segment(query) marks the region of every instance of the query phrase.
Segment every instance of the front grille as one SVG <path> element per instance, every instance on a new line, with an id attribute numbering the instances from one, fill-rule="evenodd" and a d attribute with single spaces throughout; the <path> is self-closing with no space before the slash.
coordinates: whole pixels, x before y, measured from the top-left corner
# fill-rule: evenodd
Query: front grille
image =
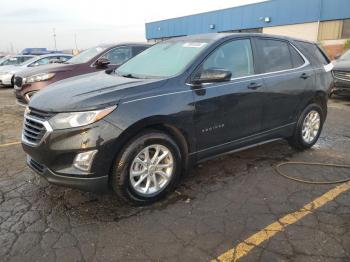
<path id="1" fill-rule="evenodd" d="M 45 134 L 47 130 L 46 129 L 42 122 L 35 120 L 32 118 L 25 117 L 23 129 L 23 135 L 26 140 L 31 143 L 36 144 L 40 143 L 41 140 Z"/>
<path id="2" fill-rule="evenodd" d="M 30 157 L 28 162 L 31 167 L 39 173 L 42 174 L 44 171 L 45 167 L 33 159 L 31 158 Z"/>
<path id="3" fill-rule="evenodd" d="M 25 115 L 24 120 L 22 136 L 23 141 L 28 144 L 33 145 L 38 145 L 41 141 L 45 135 L 46 135 L 50 128 L 50 126 L 47 121 L 47 120 L 53 116 L 53 113 L 50 113 L 30 108 L 30 112 Z"/>
<path id="4" fill-rule="evenodd" d="M 340 71 L 333 71 L 334 77 L 342 80 L 350 81 L 350 72 Z"/>
<path id="5" fill-rule="evenodd" d="M 53 113 L 47 112 L 31 108 L 30 109 L 30 113 L 27 115 L 32 116 L 40 120 L 44 121 L 49 119 L 55 114 Z"/>

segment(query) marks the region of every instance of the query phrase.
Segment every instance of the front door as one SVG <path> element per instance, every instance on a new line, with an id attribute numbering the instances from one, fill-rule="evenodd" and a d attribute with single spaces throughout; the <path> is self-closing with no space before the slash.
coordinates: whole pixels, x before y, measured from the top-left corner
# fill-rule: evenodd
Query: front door
<path id="1" fill-rule="evenodd" d="M 214 69 L 223 69 L 232 72 L 232 77 L 231 81 L 222 83 L 211 83 L 196 87 L 194 91 L 196 112 L 195 110 L 195 123 L 197 142 L 197 150 L 200 157 L 205 157 L 222 151 L 226 151 L 231 147 L 251 136 L 261 131 L 262 113 L 263 80 L 255 77 L 254 62 L 251 41 L 249 38 L 232 40 L 221 45 L 213 52 L 208 57 L 202 64 L 199 70 Z"/>

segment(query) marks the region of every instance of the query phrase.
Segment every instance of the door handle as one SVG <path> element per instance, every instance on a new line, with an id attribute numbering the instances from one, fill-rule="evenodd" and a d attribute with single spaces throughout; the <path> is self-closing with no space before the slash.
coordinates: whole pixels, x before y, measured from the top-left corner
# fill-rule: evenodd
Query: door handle
<path id="1" fill-rule="evenodd" d="M 300 78 L 305 79 L 307 79 L 311 77 L 312 76 L 306 73 L 303 73 L 300 77 Z"/>
<path id="2" fill-rule="evenodd" d="M 261 83 L 257 83 L 253 82 L 254 83 L 250 83 L 247 87 L 248 89 L 255 90 L 263 86 L 262 85 Z"/>

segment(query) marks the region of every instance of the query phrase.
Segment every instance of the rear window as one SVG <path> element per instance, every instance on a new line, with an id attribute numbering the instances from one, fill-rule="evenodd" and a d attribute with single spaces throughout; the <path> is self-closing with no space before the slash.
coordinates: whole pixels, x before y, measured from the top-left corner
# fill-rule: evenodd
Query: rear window
<path id="1" fill-rule="evenodd" d="M 261 65 L 261 69 L 262 73 L 274 72 L 279 71 L 291 69 L 293 68 L 293 66 L 289 49 L 289 44 L 283 41 L 266 39 L 257 39 L 258 47 L 260 51 L 260 61 L 264 61 Z"/>

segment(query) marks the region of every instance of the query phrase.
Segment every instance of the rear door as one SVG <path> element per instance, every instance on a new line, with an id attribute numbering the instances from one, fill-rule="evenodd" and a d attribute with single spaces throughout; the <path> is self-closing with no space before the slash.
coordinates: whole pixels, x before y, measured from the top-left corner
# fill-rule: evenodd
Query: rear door
<path id="1" fill-rule="evenodd" d="M 257 37 L 255 40 L 255 44 L 258 55 L 258 61 L 257 59 L 259 73 L 262 75 L 265 87 L 263 108 L 264 114 L 262 127 L 265 131 L 289 126 L 296 122 L 300 104 L 305 93 L 308 89 L 312 89 L 314 82 L 315 75 L 310 64 L 300 51 L 288 42 L 280 39 Z"/>

